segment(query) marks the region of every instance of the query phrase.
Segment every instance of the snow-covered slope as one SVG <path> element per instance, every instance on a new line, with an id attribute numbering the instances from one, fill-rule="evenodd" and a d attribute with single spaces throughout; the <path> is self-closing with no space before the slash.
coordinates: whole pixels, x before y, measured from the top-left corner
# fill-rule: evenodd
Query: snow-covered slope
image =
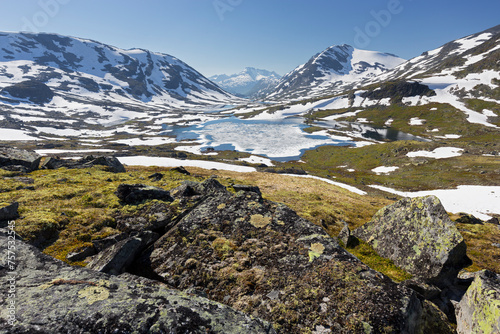
<path id="1" fill-rule="evenodd" d="M 257 98 L 264 95 L 278 83 L 281 76 L 275 72 L 247 67 L 245 70 L 239 73 L 231 75 L 215 75 L 208 78 L 229 92 L 244 97 Z"/>
<path id="2" fill-rule="evenodd" d="M 348 45 L 343 45 L 339 46 L 332 46 L 311 58 L 307 63 L 299 66 L 291 72 L 285 75 L 280 81 L 278 85 L 272 93 L 267 96 L 271 99 L 302 99 L 333 94 L 340 93 L 361 85 L 370 79 L 378 76 L 404 62 L 405 60 L 390 54 L 372 51 L 360 50 Z"/>
<path id="3" fill-rule="evenodd" d="M 495 117 L 495 113 L 485 109 L 481 112 L 475 111 L 468 108 L 466 103 L 468 99 L 478 99 L 489 102 L 494 102 L 500 105 L 500 25 L 484 31 L 452 41 L 436 49 L 429 51 L 402 64 L 372 80 L 372 90 L 382 88 L 385 82 L 394 81 L 400 82 L 404 81 L 408 82 L 413 81 L 427 86 L 436 93 L 431 95 L 403 98 L 402 102 L 409 105 L 422 105 L 433 102 L 447 103 L 464 112 L 469 122 L 493 128 L 499 128 L 487 120 L 491 117 Z"/>
<path id="4" fill-rule="evenodd" d="M 0 33 L 0 90 L 17 83 L 29 80 L 43 83 L 54 92 L 55 97 L 52 103 L 62 105 L 64 100 L 93 105 L 128 103 L 144 106 L 148 105 L 165 108 L 182 108 L 202 105 L 227 103 L 234 97 L 221 89 L 185 63 L 172 56 L 139 49 L 125 50 L 90 40 L 68 37 L 52 34 L 10 33 Z"/>

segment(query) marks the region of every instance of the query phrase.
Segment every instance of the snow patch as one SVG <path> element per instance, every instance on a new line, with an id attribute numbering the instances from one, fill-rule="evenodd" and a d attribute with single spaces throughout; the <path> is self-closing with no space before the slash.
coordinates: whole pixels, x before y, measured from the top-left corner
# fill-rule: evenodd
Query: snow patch
<path id="1" fill-rule="evenodd" d="M 400 168 L 396 166 L 381 166 L 379 167 L 373 168 L 371 171 L 377 174 L 377 175 L 386 174 L 386 175 L 391 173 Z"/>
<path id="2" fill-rule="evenodd" d="M 500 203 L 500 186 L 480 186 L 462 185 L 457 187 L 457 189 L 442 189 L 426 191 L 412 192 L 404 192 L 381 186 L 375 185 L 371 185 L 370 187 L 394 194 L 404 197 L 417 197 L 433 195 L 437 196 L 441 201 L 445 209 L 449 212 L 455 213 L 464 212 L 473 215 L 482 220 L 488 220 L 495 214 L 500 214 L 500 206 L 497 204 Z"/>
<path id="3" fill-rule="evenodd" d="M 431 151 L 418 151 L 406 153 L 408 157 L 424 157 L 437 159 L 441 159 L 454 157 L 461 156 L 464 149 L 452 147 L 441 147 Z"/>

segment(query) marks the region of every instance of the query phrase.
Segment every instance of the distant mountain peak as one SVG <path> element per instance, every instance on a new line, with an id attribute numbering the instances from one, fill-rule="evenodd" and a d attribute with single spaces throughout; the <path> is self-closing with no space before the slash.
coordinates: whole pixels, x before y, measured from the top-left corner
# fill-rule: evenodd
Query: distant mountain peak
<path id="1" fill-rule="evenodd" d="M 331 46 L 309 59 L 307 63 L 299 66 L 291 72 L 284 76 L 269 97 L 275 99 L 299 99 L 314 96 L 329 95 L 347 90 L 352 88 L 363 81 L 387 71 L 404 62 L 405 60 L 393 55 L 374 51 L 360 50 L 346 44 Z"/>
<path id="2" fill-rule="evenodd" d="M 259 69 L 252 67 L 247 67 L 242 71 L 236 74 L 228 75 L 224 74 L 211 76 L 209 79 L 216 83 L 221 87 L 227 91 L 238 96 L 254 98 L 261 96 L 263 96 L 263 90 L 267 90 L 278 82 L 281 77 L 280 75 L 273 71 Z"/>

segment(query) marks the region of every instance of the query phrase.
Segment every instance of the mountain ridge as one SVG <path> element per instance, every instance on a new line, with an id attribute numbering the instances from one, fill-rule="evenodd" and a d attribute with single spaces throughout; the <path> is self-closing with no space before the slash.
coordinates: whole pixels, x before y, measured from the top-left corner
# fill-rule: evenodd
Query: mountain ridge
<path id="1" fill-rule="evenodd" d="M 211 76 L 209 79 L 216 83 L 225 90 L 240 97 L 258 98 L 264 96 L 270 88 L 272 88 L 279 80 L 281 77 L 277 72 L 251 67 L 246 67 L 242 72 L 229 75 L 224 74 Z"/>

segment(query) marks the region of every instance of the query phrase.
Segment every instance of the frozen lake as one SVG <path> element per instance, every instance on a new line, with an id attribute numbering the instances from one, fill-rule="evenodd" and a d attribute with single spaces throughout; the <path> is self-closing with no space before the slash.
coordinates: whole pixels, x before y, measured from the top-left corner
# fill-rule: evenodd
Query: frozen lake
<path id="1" fill-rule="evenodd" d="M 199 149 L 203 151 L 210 147 L 216 150 L 234 150 L 267 157 L 273 160 L 282 161 L 298 160 L 305 150 L 312 149 L 325 145 L 354 146 L 354 141 L 347 137 L 341 139 L 326 135 L 313 135 L 302 130 L 308 126 L 304 124 L 302 118 L 295 117 L 276 120 L 246 120 L 233 117 L 211 121 L 202 124 L 187 127 L 175 126 L 164 126 L 165 134 L 174 135 L 178 141 L 189 140 L 200 145 Z"/>

